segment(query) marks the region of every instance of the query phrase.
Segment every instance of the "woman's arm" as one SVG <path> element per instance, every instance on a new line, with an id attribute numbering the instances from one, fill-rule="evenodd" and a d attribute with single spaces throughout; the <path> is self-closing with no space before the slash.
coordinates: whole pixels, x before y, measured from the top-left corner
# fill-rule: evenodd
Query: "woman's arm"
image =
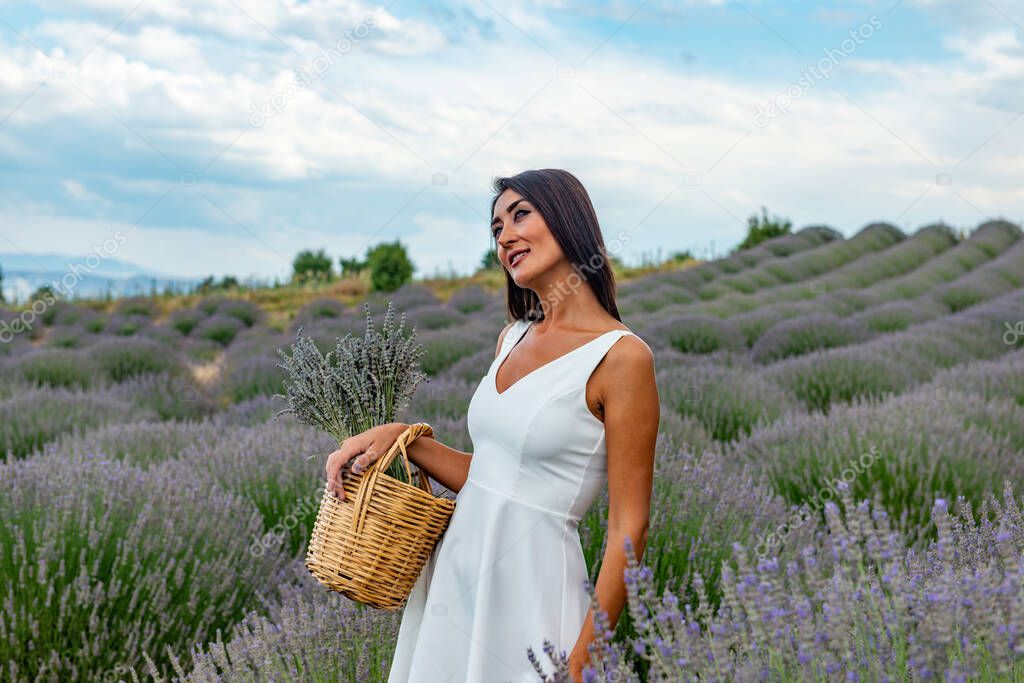
<path id="1" fill-rule="evenodd" d="M 623 543 L 628 535 L 632 541 L 637 559 L 642 559 L 647 539 L 653 483 L 655 445 L 660 421 L 660 402 L 656 384 L 653 353 L 641 339 L 633 337 L 626 342 L 613 346 L 608 355 L 601 386 L 609 388 L 601 393 L 606 435 L 609 503 L 607 543 L 595 589 L 599 605 L 608 613 L 610 627 L 614 629 L 627 598 L 624 574 L 627 564 Z M 589 661 L 588 644 L 595 639 L 592 610 L 588 610 L 582 631 L 570 657 L 570 670 L 577 681 L 581 680 L 582 667 Z"/>
<path id="2" fill-rule="evenodd" d="M 451 491 L 459 492 L 467 479 L 472 454 L 459 451 L 448 446 L 430 437 L 421 437 L 412 442 L 407 449 L 410 460 L 432 478 Z"/>

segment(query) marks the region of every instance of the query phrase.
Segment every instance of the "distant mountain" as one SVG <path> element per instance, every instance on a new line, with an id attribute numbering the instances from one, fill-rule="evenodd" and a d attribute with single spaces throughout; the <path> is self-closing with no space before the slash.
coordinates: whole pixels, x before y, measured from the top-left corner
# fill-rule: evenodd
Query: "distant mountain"
<path id="1" fill-rule="evenodd" d="M 24 301 L 41 286 L 63 283 L 70 289 L 71 298 L 90 298 L 103 297 L 108 291 L 114 298 L 149 293 L 154 287 L 159 293 L 169 286 L 177 290 L 189 289 L 199 282 L 201 278 L 183 277 L 147 269 L 132 263 L 112 258 L 89 258 L 89 254 L 66 254 L 52 253 L 42 254 L 0 253 L 0 266 L 3 272 L 3 294 L 9 302 Z"/>

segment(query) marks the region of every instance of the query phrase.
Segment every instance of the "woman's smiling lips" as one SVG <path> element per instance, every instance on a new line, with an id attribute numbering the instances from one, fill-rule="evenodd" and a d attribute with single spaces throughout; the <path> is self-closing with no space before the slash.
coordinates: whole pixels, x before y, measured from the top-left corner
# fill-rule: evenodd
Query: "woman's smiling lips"
<path id="1" fill-rule="evenodd" d="M 510 268 L 517 266 L 522 260 L 529 253 L 529 249 L 522 249 L 514 251 L 510 254 L 509 260 Z"/>

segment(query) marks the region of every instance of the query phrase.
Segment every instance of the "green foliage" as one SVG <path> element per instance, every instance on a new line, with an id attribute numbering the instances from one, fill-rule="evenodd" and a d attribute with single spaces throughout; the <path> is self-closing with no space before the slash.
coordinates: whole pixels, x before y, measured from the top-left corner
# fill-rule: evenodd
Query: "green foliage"
<path id="1" fill-rule="evenodd" d="M 45 300 L 50 301 L 55 300 L 59 297 L 50 285 L 42 285 L 35 290 L 30 296 L 30 300 L 34 301 L 39 300 Z"/>
<path id="2" fill-rule="evenodd" d="M 492 248 L 488 248 L 484 253 L 481 258 L 479 269 L 480 270 L 500 269 L 502 267 L 500 261 L 497 256 L 496 250 Z"/>
<path id="3" fill-rule="evenodd" d="M 671 261 L 679 263 L 695 260 L 695 258 L 690 250 L 681 250 L 679 251 L 675 251 L 670 254 L 669 259 Z"/>
<path id="4" fill-rule="evenodd" d="M 23 380 L 33 385 L 40 386 L 89 388 L 93 380 L 94 370 L 88 360 L 73 352 L 54 349 L 43 349 L 27 355 L 18 363 L 18 370 Z"/>
<path id="5" fill-rule="evenodd" d="M 332 261 L 322 248 L 315 252 L 308 250 L 300 251 L 293 260 L 293 281 L 301 283 L 312 281 L 331 281 L 333 274 Z"/>
<path id="6" fill-rule="evenodd" d="M 239 281 L 233 276 L 223 276 L 219 282 L 211 275 L 200 281 L 195 290 L 198 293 L 207 294 L 217 291 L 223 291 L 233 289 L 240 287 Z"/>
<path id="7" fill-rule="evenodd" d="M 228 346 L 244 326 L 243 322 L 234 317 L 219 314 L 206 320 L 198 327 L 194 336 L 198 338 L 204 339 L 215 342 L 223 346 Z"/>
<path id="8" fill-rule="evenodd" d="M 749 249 L 767 240 L 791 233 L 791 221 L 775 216 L 769 219 L 766 208 L 762 206 L 762 214 L 760 218 L 755 214 L 748 218 L 748 233 L 744 240 L 735 248 L 734 252 Z"/>
<path id="9" fill-rule="evenodd" d="M 354 258 L 339 257 L 339 264 L 342 277 L 352 277 L 357 276 L 368 267 L 367 261 Z"/>
<path id="10" fill-rule="evenodd" d="M 146 339 L 127 339 L 123 340 L 111 340 L 89 348 L 89 358 L 106 378 L 113 382 L 118 383 L 145 374 L 180 370 L 180 363 L 176 357 L 170 354 L 156 342 Z"/>
<path id="11" fill-rule="evenodd" d="M 411 280 L 414 268 L 404 246 L 397 240 L 392 243 L 382 243 L 370 249 L 367 255 L 367 262 L 371 270 L 371 284 L 374 291 L 392 292 Z"/>

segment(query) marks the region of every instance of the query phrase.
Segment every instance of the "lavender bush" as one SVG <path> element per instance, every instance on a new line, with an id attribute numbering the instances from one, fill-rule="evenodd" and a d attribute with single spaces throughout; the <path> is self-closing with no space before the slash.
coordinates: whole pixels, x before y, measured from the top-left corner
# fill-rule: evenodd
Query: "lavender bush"
<path id="1" fill-rule="evenodd" d="M 176 681 L 191 683 L 302 681 L 317 681 L 325 683 L 357 683 L 386 680 L 399 623 L 398 613 L 373 609 L 322 590 L 299 561 L 291 566 L 287 582 L 282 586 L 280 603 L 273 605 L 267 616 L 254 611 L 232 630 L 228 638 L 219 637 L 214 641 L 193 651 L 189 660 L 175 660 Z"/>
<path id="2" fill-rule="evenodd" d="M 931 391 L 938 396 L 951 392 L 964 392 L 978 394 L 986 401 L 1000 398 L 1009 400 L 1018 405 L 1024 406 L 1024 353 L 1019 351 L 1008 354 L 1000 359 L 985 361 L 976 361 L 957 366 L 937 373 L 928 385 Z"/>
<path id="3" fill-rule="evenodd" d="M 127 337 L 133 336 L 150 325 L 152 321 L 147 315 L 126 315 L 114 314 L 107 319 L 103 328 L 103 331 L 110 334 Z"/>
<path id="4" fill-rule="evenodd" d="M 259 322 L 263 320 L 264 316 L 263 310 L 256 303 L 242 299 L 228 299 L 219 304 L 216 310 L 217 314 L 237 319 L 246 327 L 252 327 Z"/>
<path id="5" fill-rule="evenodd" d="M 733 445 L 733 458 L 766 471 L 775 490 L 793 504 L 808 505 L 820 515 L 823 502 L 835 499 L 837 486 L 845 482 L 856 499 L 875 499 L 887 511 L 894 526 L 912 541 L 933 536 L 934 530 L 929 524 L 930 507 L 936 496 L 952 499 L 959 495 L 977 504 L 1004 480 L 1024 483 L 1024 408 L 951 392 L 936 394 L 925 389 L 878 404 L 859 404 L 834 408 L 827 416 L 789 414 Z"/>
<path id="6" fill-rule="evenodd" d="M 47 347 L 61 349 L 70 349 L 81 348 L 87 344 L 90 336 L 83 326 L 71 326 L 69 327 L 54 327 L 46 336 L 45 343 Z"/>
<path id="7" fill-rule="evenodd" d="M 187 445 L 198 451 L 210 452 L 214 446 L 225 439 L 225 427 L 218 421 L 211 420 L 195 421 L 169 421 L 141 420 L 142 421 L 107 424 L 76 435 L 65 434 L 46 444 L 41 451 L 42 456 L 58 459 L 65 456 L 86 457 L 96 453 L 101 453 L 110 458 L 120 460 L 137 467 L 146 469 L 181 456 Z"/>
<path id="8" fill-rule="evenodd" d="M 742 369 L 708 364 L 688 367 L 676 367 L 659 371 L 657 377 L 661 400 L 671 409 L 683 416 L 690 416 L 698 420 L 714 439 L 725 442 L 739 438 L 759 425 L 773 421 L 795 406 L 786 391 L 773 383 Z"/>
<path id="9" fill-rule="evenodd" d="M 120 382 L 146 373 L 175 372 L 182 370 L 180 362 L 174 354 L 169 352 L 157 342 L 147 339 L 127 339 L 107 338 L 88 349 L 88 357 L 105 377 L 113 382 Z"/>
<path id="10" fill-rule="evenodd" d="M 152 318 L 156 316 L 158 312 L 156 304 L 154 300 L 143 297 L 131 297 L 120 300 L 114 308 L 114 313 L 123 316 L 142 316 Z"/>
<path id="11" fill-rule="evenodd" d="M 233 357 L 228 361 L 222 377 L 220 389 L 223 395 L 233 404 L 261 395 L 271 396 L 281 392 L 285 375 L 273 357 L 267 356 L 252 356 L 240 358 Z"/>
<path id="12" fill-rule="evenodd" d="M 639 681 L 626 654 L 639 654 L 649 671 L 647 681 L 716 680 L 917 680 L 1010 677 L 1015 680 L 1024 674 L 1024 591 L 1024 517 L 1008 486 L 1002 502 L 990 495 L 976 520 L 967 505 L 951 516 L 946 499 L 935 500 L 931 519 L 940 533 L 925 553 L 905 552 L 899 533 L 891 530 L 886 513 L 864 502 L 854 505 L 848 491 L 842 491 L 846 517 L 833 502 L 825 508 L 830 532 L 821 544 L 805 546 L 799 559 L 781 563 L 776 557 L 758 561 L 749 550 L 737 545 L 733 554 L 739 569 L 723 566 L 723 599 L 716 610 L 703 600 L 695 610 L 671 592 L 655 593 L 652 570 L 636 561 L 631 544 L 626 542 L 628 609 L 641 633 L 628 647 L 612 641 L 605 613 L 598 614 L 597 640 L 591 646 L 592 665 L 584 670 L 584 681 Z"/>
<path id="13" fill-rule="evenodd" d="M 451 297 L 447 300 L 446 305 L 464 315 L 470 315 L 481 311 L 491 305 L 497 300 L 496 296 L 491 294 L 479 286 L 468 286 L 460 289 L 453 293 Z"/>
<path id="14" fill-rule="evenodd" d="M 257 596 L 274 596 L 274 576 L 285 561 L 273 550 L 257 558 L 249 553 L 247 540 L 260 533 L 261 519 L 254 507 L 173 462 L 147 473 L 122 462 L 97 454 L 83 457 L 36 458 L 0 465 L 5 492 L 0 498 L 0 574 L 10 579 L 0 585 L 0 667 L 6 680 L 97 680 L 117 667 L 143 665 L 143 652 L 158 653 L 158 669 L 170 671 L 166 650 L 183 655 L 192 643 L 203 641 L 237 622 L 246 612 L 258 606 Z"/>
<path id="15" fill-rule="evenodd" d="M 261 554 L 279 546 L 290 555 L 298 554 L 307 542 L 320 503 L 323 478 L 323 465 L 311 457 L 328 452 L 337 446 L 329 435 L 303 424 L 280 424 L 271 423 L 247 427 L 219 427 L 217 436 L 208 440 L 192 437 L 185 442 L 176 457 L 189 465 L 193 471 L 204 473 L 223 488 L 253 503 L 263 518 L 263 533 L 249 537 L 250 553 Z"/>
<path id="16" fill-rule="evenodd" d="M 205 314 L 201 311 L 193 309 L 180 309 L 173 312 L 168 319 L 167 324 L 182 335 L 187 336 L 206 318 Z"/>
<path id="17" fill-rule="evenodd" d="M 295 320 L 296 325 L 308 326 L 309 323 L 319 319 L 325 319 L 340 318 L 347 315 L 347 309 L 343 303 L 334 299 L 324 298 L 318 298 L 306 304 L 297 312 Z"/>
<path id="18" fill-rule="evenodd" d="M 192 420 L 211 415 L 215 412 L 217 405 L 212 391 L 202 383 L 189 375 L 174 371 L 165 371 L 156 373 L 147 373 L 135 376 L 110 388 L 111 395 L 153 412 L 162 420 Z"/>
<path id="19" fill-rule="evenodd" d="M 84 430 L 92 427 L 115 422 L 149 418 L 154 419 L 155 415 L 141 407 L 126 402 L 107 392 L 87 392 L 63 388 L 33 388 L 18 393 L 0 402 L 0 457 L 22 458 L 41 447 L 48 441 L 66 433 L 79 434 Z"/>
<path id="20" fill-rule="evenodd" d="M 751 350 L 752 357 L 759 363 L 766 363 L 819 350 L 854 344 L 867 337 L 867 331 L 855 323 L 830 314 L 816 314 L 792 319 L 781 322 L 767 330 L 753 346 Z"/>
<path id="21" fill-rule="evenodd" d="M 192 333 L 199 338 L 215 342 L 223 346 L 228 346 L 245 326 L 238 318 L 219 313 L 217 313 L 202 321 Z"/>
<path id="22" fill-rule="evenodd" d="M 645 330 L 645 334 L 661 343 L 670 345 L 682 353 L 705 354 L 721 350 L 737 350 L 743 347 L 743 339 L 739 331 L 731 321 L 707 316 L 681 316 L 662 321 Z"/>
<path id="23" fill-rule="evenodd" d="M 424 354 L 421 366 L 425 374 L 429 377 L 436 377 L 461 359 L 480 350 L 479 342 L 468 336 L 461 329 L 444 329 L 431 331 L 424 334 L 422 343 Z"/>
<path id="24" fill-rule="evenodd" d="M 253 426 L 273 420 L 282 423 L 295 420 L 285 415 L 275 418 L 275 414 L 279 414 L 286 406 L 286 402 L 279 396 L 260 395 L 229 406 L 216 415 L 216 419 L 226 425 Z"/>
<path id="25" fill-rule="evenodd" d="M 6 362 L 9 373 L 19 377 L 27 383 L 39 386 L 62 387 L 87 389 L 94 383 L 96 370 L 88 358 L 83 354 L 75 351 L 52 349 L 34 349 Z"/>
<path id="26" fill-rule="evenodd" d="M 809 228 L 720 259 L 622 282 L 618 303 L 625 322 L 655 348 L 662 412 L 646 567 L 627 572 L 631 605 L 613 630 L 597 615 L 598 637 L 587 681 L 1024 678 L 1024 670 L 1007 668 L 1020 646 L 1020 515 L 1009 497 L 1000 507 L 985 498 L 1006 480 L 1019 489 L 1024 478 L 1024 333 L 1024 241 L 1019 226 L 991 220 L 961 240 L 940 224 L 905 235 L 888 224 L 870 225 L 848 240 L 826 227 Z M 0 586 L 0 680 L 127 679 L 129 674 L 160 680 L 384 680 L 398 615 L 356 612 L 319 590 L 294 557 L 300 554 L 318 504 L 321 470 L 307 457 L 334 448 L 338 438 L 299 419 L 298 405 L 337 425 L 395 404 L 392 419 L 429 422 L 446 445 L 472 453 L 464 409 L 494 359 L 495 332 L 506 315 L 502 297 L 477 287 L 457 292 L 445 305 L 418 283 L 390 295 L 423 332 L 422 390 L 401 403 L 385 378 L 413 341 L 363 342 L 362 321 L 341 301 L 320 297 L 285 323 L 240 298 L 213 297 L 161 319 L 155 299 L 119 301 L 110 317 L 61 301 L 31 327 L 0 343 L 0 445 L 15 455 L 0 467 L 0 572 L 18 579 Z M 287 361 L 317 360 L 329 376 L 348 363 L 332 396 L 274 394 L 289 374 L 272 350 L 305 339 Z M 595 579 L 608 545 L 605 493 L 579 525 L 591 580 Z M 976 525 L 935 508 L 935 498 L 983 509 Z M 542 681 L 568 683 L 564 673 L 545 678 L 538 658 L 557 664 L 559 652 L 531 653 Z M 388 295 L 373 294 L 362 308 L 383 311 Z M 61 478 L 43 489 L 44 470 Z M 343 338 L 351 356 L 338 355 Z"/>
<path id="27" fill-rule="evenodd" d="M 791 505 L 771 491 L 758 466 L 732 467 L 725 457 L 712 451 L 696 456 L 669 438 L 659 438 L 656 454 L 656 469 L 651 522 L 645 554 L 650 557 L 656 584 L 678 593 L 682 599 L 696 603 L 697 595 L 693 581 L 697 573 L 703 577 L 712 601 L 716 603 L 720 595 L 718 584 L 722 562 L 730 558 L 732 544 L 739 543 L 755 547 L 760 539 L 787 522 L 792 514 Z M 607 544 L 607 491 L 603 493 L 581 521 L 580 535 L 590 572 L 589 580 L 596 581 Z M 818 530 L 813 522 L 793 531 L 790 546 L 810 541 Z"/>

